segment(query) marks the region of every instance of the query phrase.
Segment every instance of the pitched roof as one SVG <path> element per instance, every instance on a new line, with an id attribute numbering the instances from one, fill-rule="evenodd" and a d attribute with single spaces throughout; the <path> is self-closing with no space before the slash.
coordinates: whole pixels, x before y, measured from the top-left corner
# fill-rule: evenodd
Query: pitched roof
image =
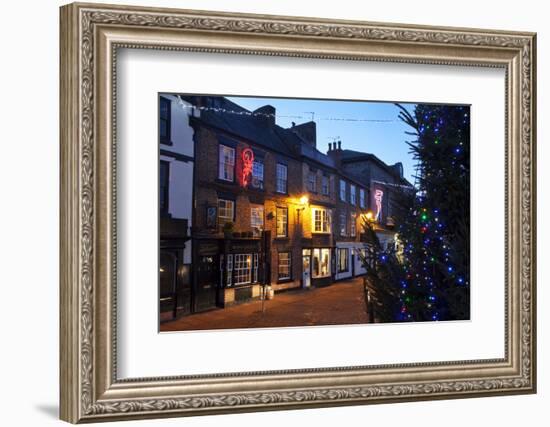
<path id="1" fill-rule="evenodd" d="M 210 96 L 199 97 L 208 98 L 212 106 L 201 109 L 200 117 L 196 119 L 204 124 L 221 130 L 252 142 L 268 150 L 272 150 L 289 157 L 303 157 L 330 168 L 336 169 L 336 164 L 334 159 L 306 142 L 303 138 L 290 128 L 284 128 L 276 124 L 266 124 L 267 117 L 256 115 L 251 111 L 235 103 L 224 97 Z M 346 149 L 342 151 L 341 160 L 343 164 L 358 161 L 372 161 L 397 179 L 405 185 L 412 185 L 392 168 L 373 154 Z M 350 179 L 362 183 L 361 176 L 346 174 Z M 191 96 L 181 96 L 195 105 L 197 97 Z"/>
<path id="2" fill-rule="evenodd" d="M 341 155 L 342 163 L 349 163 L 365 161 L 371 161 L 376 164 L 383 169 L 392 176 L 400 181 L 404 185 L 413 186 L 410 182 L 399 174 L 393 167 L 387 164 L 372 153 L 361 152 L 347 149 L 343 149 Z"/>
<path id="3" fill-rule="evenodd" d="M 336 167 L 334 160 L 307 143 L 304 138 L 290 128 L 284 128 L 276 124 L 272 125 L 265 123 L 265 119 L 223 97 L 209 97 L 216 100 L 219 107 L 202 108 L 199 120 L 205 124 L 243 138 L 267 149 L 292 157 L 302 156 L 325 166 L 332 168 Z"/>
<path id="4" fill-rule="evenodd" d="M 222 107 L 225 111 L 212 109 L 205 109 L 201 111 L 199 120 L 204 123 L 240 137 L 244 138 L 268 149 L 291 156 L 293 155 L 292 148 L 292 136 L 278 125 L 272 126 L 268 126 L 262 123 L 261 119 L 251 115 L 251 112 L 226 99 L 223 100 L 228 104 Z"/>

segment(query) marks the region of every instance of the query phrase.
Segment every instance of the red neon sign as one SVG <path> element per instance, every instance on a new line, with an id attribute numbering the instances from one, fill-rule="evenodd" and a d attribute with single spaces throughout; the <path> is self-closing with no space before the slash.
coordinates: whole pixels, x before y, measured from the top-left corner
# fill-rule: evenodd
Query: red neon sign
<path id="1" fill-rule="evenodd" d="M 252 172 L 253 165 L 254 159 L 254 152 L 249 148 L 247 148 L 242 151 L 242 159 L 243 163 L 242 170 L 242 184 L 245 188 L 249 183 L 249 179 Z"/>

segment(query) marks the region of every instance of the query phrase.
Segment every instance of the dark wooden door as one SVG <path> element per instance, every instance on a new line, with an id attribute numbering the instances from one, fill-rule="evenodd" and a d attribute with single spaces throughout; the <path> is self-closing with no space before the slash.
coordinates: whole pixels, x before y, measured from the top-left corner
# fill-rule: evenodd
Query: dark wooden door
<path id="1" fill-rule="evenodd" d="M 195 292 L 195 311 L 198 312 L 208 310 L 216 307 L 216 297 L 219 277 L 220 277 L 218 256 L 212 255 L 206 256 L 199 256 L 197 270 L 197 282 Z"/>

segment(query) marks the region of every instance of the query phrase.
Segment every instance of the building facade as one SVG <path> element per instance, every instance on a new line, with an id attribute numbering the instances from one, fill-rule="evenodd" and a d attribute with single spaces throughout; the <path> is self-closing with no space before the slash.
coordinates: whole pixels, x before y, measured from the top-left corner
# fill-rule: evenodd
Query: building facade
<path id="1" fill-rule="evenodd" d="M 352 175 L 369 187 L 369 205 L 375 220 L 377 236 L 383 248 L 393 248 L 398 244 L 394 216 L 398 208 L 397 201 L 400 193 L 404 191 L 411 191 L 414 187 L 403 177 L 403 165 L 399 162 L 392 165 L 388 165 L 373 154 L 348 150 L 341 150 L 340 156 L 340 167 L 343 173 Z"/>
<path id="2" fill-rule="evenodd" d="M 163 314 L 167 319 L 175 317 L 177 312 L 186 314 L 191 312 L 191 279 L 192 245 L 189 229 L 192 225 L 193 201 L 192 186 L 181 184 L 191 182 L 194 174 L 194 152 L 193 137 L 194 131 L 190 124 L 191 115 L 194 111 L 190 108 L 182 108 L 184 103 L 176 96 L 167 94 L 159 97 L 159 231 L 160 238 L 159 253 L 159 294 L 161 318 Z"/>

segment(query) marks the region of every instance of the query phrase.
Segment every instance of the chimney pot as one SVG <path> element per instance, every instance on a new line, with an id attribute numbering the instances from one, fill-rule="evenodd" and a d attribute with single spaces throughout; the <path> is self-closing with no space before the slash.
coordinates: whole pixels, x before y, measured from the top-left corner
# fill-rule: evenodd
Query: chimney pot
<path id="1" fill-rule="evenodd" d="M 328 144 L 328 151 L 330 152 L 332 149 L 332 144 L 330 141 Z"/>
<path id="2" fill-rule="evenodd" d="M 276 111 L 274 107 L 270 105 L 266 105 L 253 111 L 256 116 L 256 119 L 266 127 L 273 126 L 275 125 L 275 117 Z"/>
<path id="3" fill-rule="evenodd" d="M 341 142 L 339 139 L 338 144 L 338 150 L 341 150 Z"/>

